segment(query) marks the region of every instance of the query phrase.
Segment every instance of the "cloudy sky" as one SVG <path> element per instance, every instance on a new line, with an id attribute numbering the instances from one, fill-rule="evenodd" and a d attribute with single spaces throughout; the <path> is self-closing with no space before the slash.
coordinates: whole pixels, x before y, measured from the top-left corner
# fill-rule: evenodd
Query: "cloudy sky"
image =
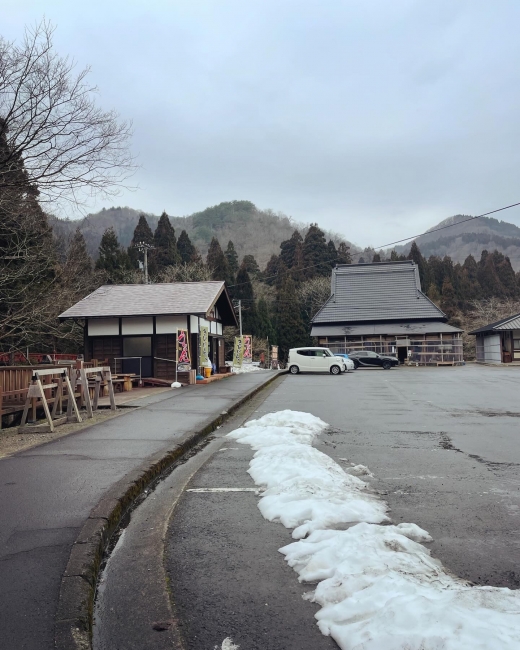
<path id="1" fill-rule="evenodd" d="M 99 87 L 99 105 L 134 121 L 133 149 L 142 165 L 132 182 L 140 189 L 91 206 L 125 205 L 150 212 L 186 215 L 226 200 L 248 199 L 260 207 L 281 211 L 301 221 L 315 221 L 361 245 L 379 245 L 420 232 L 454 213 L 477 214 L 520 200 L 520 37 L 520 2 L 516 0 L 168 0 L 110 0 L 75 3 L 68 0 L 22 0 L 3 12 L 0 33 L 9 40 L 21 37 L 24 26 L 46 17 L 56 26 L 55 45 L 60 54 L 73 56 L 79 66 L 92 65 L 90 80 Z M 520 208 L 498 217 L 520 225 Z"/>

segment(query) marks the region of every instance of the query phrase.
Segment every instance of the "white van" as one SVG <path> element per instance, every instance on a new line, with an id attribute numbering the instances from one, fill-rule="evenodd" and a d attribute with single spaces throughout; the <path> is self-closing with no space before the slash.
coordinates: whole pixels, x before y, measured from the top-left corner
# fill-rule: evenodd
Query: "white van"
<path id="1" fill-rule="evenodd" d="M 329 372 L 332 374 L 337 375 L 347 370 L 344 359 L 334 356 L 329 349 L 320 347 L 303 347 L 289 350 L 288 362 L 287 366 L 291 374 L 297 374 L 300 372 Z"/>

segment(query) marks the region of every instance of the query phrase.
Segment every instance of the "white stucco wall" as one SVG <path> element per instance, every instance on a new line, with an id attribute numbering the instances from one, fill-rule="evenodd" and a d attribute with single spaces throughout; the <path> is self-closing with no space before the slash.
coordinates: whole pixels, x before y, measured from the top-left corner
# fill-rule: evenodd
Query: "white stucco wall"
<path id="1" fill-rule="evenodd" d="M 178 329 L 187 329 L 187 316 L 156 316 L 156 334 L 176 334 Z"/>
<path id="2" fill-rule="evenodd" d="M 88 336 L 104 336 L 119 335 L 119 318 L 104 318 L 102 319 L 88 319 Z"/>

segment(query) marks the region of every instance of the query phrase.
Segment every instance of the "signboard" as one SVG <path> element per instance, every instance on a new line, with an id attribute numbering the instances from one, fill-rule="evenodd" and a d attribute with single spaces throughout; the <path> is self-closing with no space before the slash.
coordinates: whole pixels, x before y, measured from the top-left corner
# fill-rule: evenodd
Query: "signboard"
<path id="1" fill-rule="evenodd" d="M 177 371 L 187 371 L 191 369 L 191 360 L 189 346 L 189 338 L 187 330 L 179 329 L 177 332 Z"/>
<path id="2" fill-rule="evenodd" d="M 233 367 L 238 367 L 239 369 L 242 365 L 244 348 L 243 341 L 243 336 L 235 337 L 234 351 L 233 358 Z"/>
<path id="3" fill-rule="evenodd" d="M 271 356 L 272 360 L 277 360 L 278 358 L 278 346 L 274 346 L 274 344 L 271 349 Z"/>
<path id="4" fill-rule="evenodd" d="M 209 360 L 209 328 L 206 326 L 200 326 L 200 366 L 205 367 Z"/>
<path id="5" fill-rule="evenodd" d="M 250 364 L 252 363 L 252 335 L 243 335 L 243 363 Z"/>

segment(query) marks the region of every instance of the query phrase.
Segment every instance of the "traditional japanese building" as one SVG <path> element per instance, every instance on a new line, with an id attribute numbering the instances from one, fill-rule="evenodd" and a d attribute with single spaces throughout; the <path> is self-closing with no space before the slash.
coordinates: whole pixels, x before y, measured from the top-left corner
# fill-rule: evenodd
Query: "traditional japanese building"
<path id="1" fill-rule="evenodd" d="M 520 314 L 516 314 L 487 325 L 468 333 L 476 336 L 476 358 L 477 362 L 490 363 L 498 364 L 503 363 L 520 362 Z"/>
<path id="2" fill-rule="evenodd" d="M 313 318 L 311 335 L 317 338 L 320 345 L 326 346 L 337 352 L 367 349 L 383 354 L 396 355 L 399 360 L 421 365 L 456 364 L 463 362 L 461 330 L 448 324 L 446 316 L 421 290 L 418 268 L 413 261 L 339 265 L 333 269 L 331 281 L 331 296 Z"/>
<path id="3" fill-rule="evenodd" d="M 209 338 L 209 358 L 218 369 L 225 366 L 223 329 L 225 325 L 237 326 L 237 320 L 224 282 L 219 281 L 124 285 L 104 285 L 59 315 L 60 320 L 72 319 L 81 322 L 84 327 L 84 359 L 108 359 L 113 371 L 138 373 L 142 376 L 169 379 L 175 376 L 177 334 L 179 330 L 187 331 L 191 355 L 191 365 L 195 370 L 199 365 L 199 337 L 203 327 Z"/>

